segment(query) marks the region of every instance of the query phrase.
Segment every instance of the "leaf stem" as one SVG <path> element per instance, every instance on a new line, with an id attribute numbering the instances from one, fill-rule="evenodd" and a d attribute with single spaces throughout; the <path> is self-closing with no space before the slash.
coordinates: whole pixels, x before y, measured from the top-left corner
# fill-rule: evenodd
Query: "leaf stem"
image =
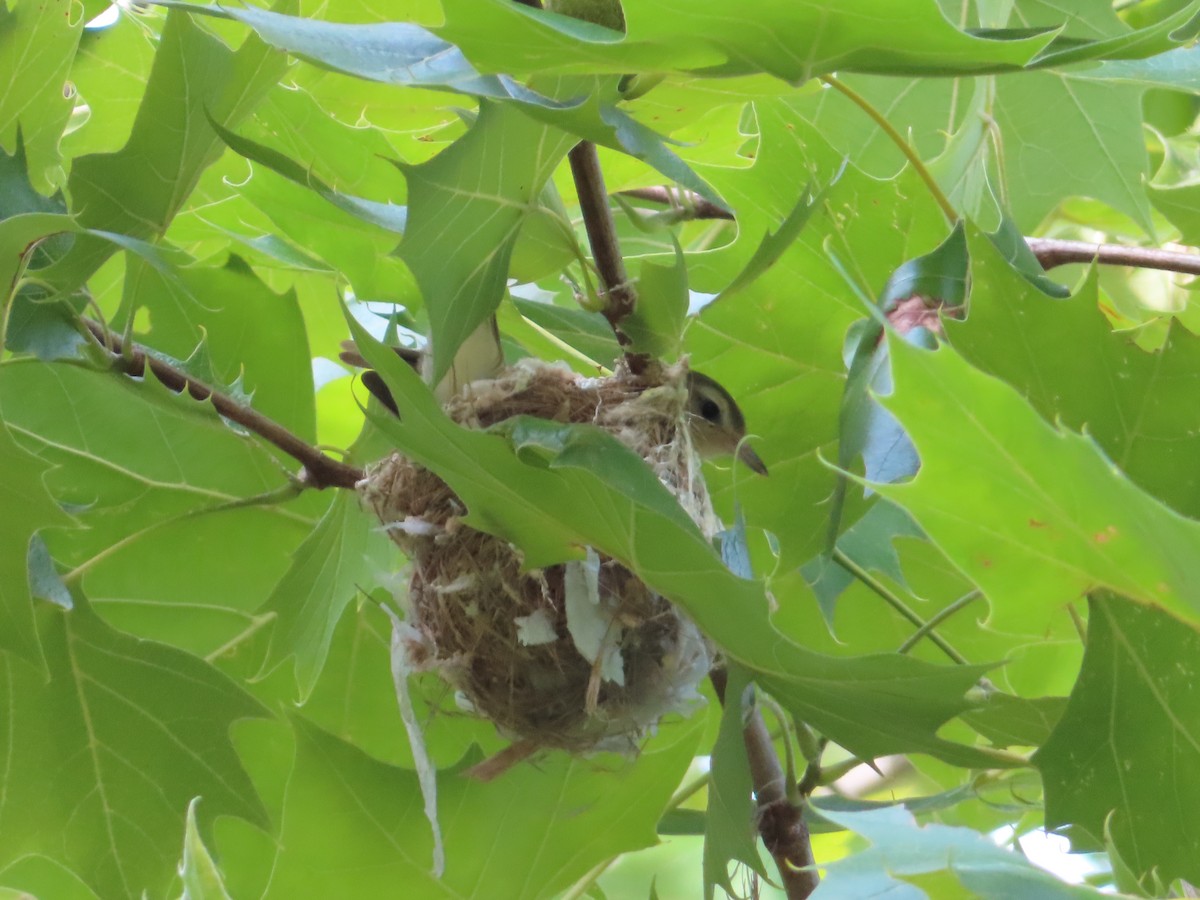
<path id="1" fill-rule="evenodd" d="M 905 654 L 923 638 L 929 635 L 935 627 L 978 598 L 982 597 L 982 594 L 977 588 L 962 596 L 938 612 L 917 629 L 896 651 L 901 654 Z"/>
<path id="2" fill-rule="evenodd" d="M 96 321 L 81 317 L 80 322 L 95 339 L 112 354 L 110 358 L 113 368 L 133 377 L 143 377 L 147 367 L 164 386 L 177 393 L 187 393 L 196 400 L 208 400 L 221 415 L 259 436 L 302 464 L 304 468 L 299 480 L 303 485 L 319 489 L 338 487 L 352 489 L 363 476 L 362 470 L 333 459 L 322 453 L 270 418 L 222 393 L 149 353 L 141 346 L 118 337 Z"/>
<path id="3" fill-rule="evenodd" d="M 832 552 L 833 559 L 857 579 L 876 594 L 906 619 L 920 629 L 927 628 L 927 623 L 905 603 L 842 551 L 835 547 Z M 969 664 L 965 657 L 933 630 L 927 630 L 926 636 L 953 661 L 961 665 Z"/>
<path id="4" fill-rule="evenodd" d="M 1087 626 L 1074 603 L 1067 603 L 1067 610 L 1072 622 L 1081 642 L 1086 646 L 1087 642 Z"/>
<path id="5" fill-rule="evenodd" d="M 907 159 L 951 224 L 958 222 L 959 215 L 927 169 L 913 147 L 869 101 L 834 76 L 820 76 L 819 81 L 841 93 L 862 110 L 877 124 Z"/>

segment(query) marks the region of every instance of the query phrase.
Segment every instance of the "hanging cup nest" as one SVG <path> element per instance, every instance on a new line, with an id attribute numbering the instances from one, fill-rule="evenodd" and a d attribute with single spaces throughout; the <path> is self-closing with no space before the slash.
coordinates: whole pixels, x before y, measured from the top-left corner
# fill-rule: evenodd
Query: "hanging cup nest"
<path id="1" fill-rule="evenodd" d="M 633 750 L 664 714 L 687 711 L 698 701 L 697 685 L 711 667 L 711 649 L 691 620 L 616 561 L 589 551 L 585 560 L 522 572 L 522 554 L 507 541 L 462 525 L 465 506 L 440 478 L 397 453 L 373 467 L 359 486 L 359 492 L 412 562 L 403 653 L 411 670 L 436 670 L 453 686 L 470 708 L 494 722 L 502 732 L 535 745 L 581 752 L 598 749 Z M 494 379 L 475 382 L 447 404 L 447 413 L 463 426 L 484 428 L 522 413 L 566 423 L 591 423 L 603 428 L 642 457 L 707 535 L 717 527 L 697 459 L 683 424 L 687 380 L 684 366 L 662 367 L 637 377 L 624 370 L 607 379 L 585 379 L 561 367 L 524 359 Z"/>

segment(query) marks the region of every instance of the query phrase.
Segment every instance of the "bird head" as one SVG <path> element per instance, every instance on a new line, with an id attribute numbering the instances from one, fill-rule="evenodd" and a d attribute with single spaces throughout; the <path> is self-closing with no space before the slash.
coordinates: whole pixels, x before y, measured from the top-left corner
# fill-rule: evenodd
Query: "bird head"
<path id="1" fill-rule="evenodd" d="M 745 417 L 729 392 L 712 378 L 693 371 L 688 373 L 688 395 L 685 413 L 690 435 L 698 453 L 704 458 L 727 454 L 734 455 L 758 474 L 768 475 L 767 467 L 746 440 Z"/>

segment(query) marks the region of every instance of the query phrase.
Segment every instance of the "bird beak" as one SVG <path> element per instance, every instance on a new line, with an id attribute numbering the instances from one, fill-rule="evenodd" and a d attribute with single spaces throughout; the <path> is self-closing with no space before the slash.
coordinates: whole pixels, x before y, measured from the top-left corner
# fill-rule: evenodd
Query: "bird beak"
<path id="1" fill-rule="evenodd" d="M 738 446 L 737 453 L 737 457 L 751 469 L 758 474 L 765 476 L 769 474 L 766 466 L 752 447 L 748 442 L 743 442 Z"/>

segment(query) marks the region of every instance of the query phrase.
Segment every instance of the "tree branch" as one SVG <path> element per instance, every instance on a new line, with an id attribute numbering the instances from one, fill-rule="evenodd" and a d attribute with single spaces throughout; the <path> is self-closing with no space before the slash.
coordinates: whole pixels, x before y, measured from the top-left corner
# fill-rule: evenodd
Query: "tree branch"
<path id="1" fill-rule="evenodd" d="M 1200 275 L 1200 250 L 1177 251 L 1102 243 L 1032 237 L 1025 237 L 1026 242 L 1045 270 L 1067 264 L 1096 262 L 1102 265 L 1116 265 Z M 622 195 L 689 210 L 694 219 L 734 219 L 733 215 L 693 192 L 664 187 L 649 187 L 621 191 Z"/>
<path id="2" fill-rule="evenodd" d="M 810 833 L 800 810 L 788 798 L 787 781 L 760 710 L 755 707 L 744 729 L 743 735 L 758 808 L 758 828 L 764 844 L 775 860 L 786 895 L 789 900 L 805 900 L 816 890 L 819 880 L 811 847 Z M 714 669 L 710 674 L 710 679 L 721 704 L 726 704 L 727 673 L 722 669 Z M 729 702 L 738 702 L 738 698 L 732 698 Z"/>
<path id="3" fill-rule="evenodd" d="M 584 222 L 596 267 L 605 289 L 603 314 L 608 321 L 622 347 L 627 349 L 631 342 L 621 327 L 622 320 L 634 311 L 637 301 L 636 291 L 628 279 L 621 252 L 595 145 L 588 141 L 582 141 L 569 152 L 568 156 Z M 631 371 L 637 374 L 643 371 L 648 363 L 646 356 L 626 351 L 625 357 Z"/>
<path id="4" fill-rule="evenodd" d="M 150 354 L 138 344 L 126 344 L 116 335 L 94 320 L 82 318 L 81 322 L 103 347 L 111 352 L 111 363 L 115 369 L 131 376 L 143 377 L 147 367 L 163 385 L 177 393 L 186 392 L 196 400 L 208 400 L 221 415 L 252 432 L 300 462 L 305 467 L 300 479 L 304 485 L 320 489 L 330 487 L 353 488 L 363 476 L 362 470 L 333 459 L 307 443 L 276 422 Z"/>
<path id="5" fill-rule="evenodd" d="M 1080 241 L 1027 237 L 1026 241 L 1044 269 L 1048 270 L 1057 266 L 1072 263 L 1088 263 L 1095 261 L 1104 265 L 1117 265 L 1177 272 L 1187 274 L 1200 275 L 1200 253 L 1175 251 L 1109 244 L 1099 244 Z"/>

